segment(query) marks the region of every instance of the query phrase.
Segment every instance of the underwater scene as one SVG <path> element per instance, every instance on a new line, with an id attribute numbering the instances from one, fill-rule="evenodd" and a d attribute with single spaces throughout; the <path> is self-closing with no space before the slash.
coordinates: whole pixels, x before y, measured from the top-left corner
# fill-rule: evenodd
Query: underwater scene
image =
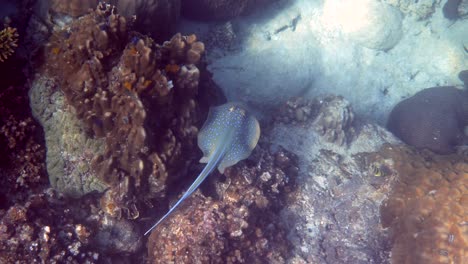
<path id="1" fill-rule="evenodd" d="M 0 0 L 0 264 L 73 263 L 131 264 L 135 263 L 358 264 L 468 264 L 468 0 L 31 0 Z"/>

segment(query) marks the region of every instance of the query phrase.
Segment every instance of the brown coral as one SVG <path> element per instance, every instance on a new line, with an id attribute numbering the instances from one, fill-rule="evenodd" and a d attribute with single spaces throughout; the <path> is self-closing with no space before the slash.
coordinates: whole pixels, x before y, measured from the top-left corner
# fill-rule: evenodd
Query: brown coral
<path id="1" fill-rule="evenodd" d="M 204 51 L 204 46 L 194 35 L 184 36 L 177 34 L 162 45 L 156 44 L 153 39 L 127 30 L 127 19 L 118 14 L 115 8 L 109 5 L 99 4 L 95 11 L 71 23 L 69 27 L 54 33 L 47 50 L 48 53 L 45 70 L 47 74 L 59 80 L 59 86 L 68 101 L 73 107 L 78 118 L 82 120 L 90 137 L 106 139 L 105 149 L 93 159 L 91 165 L 97 177 L 111 187 L 101 201 L 104 211 L 115 217 L 124 216 L 133 219 L 139 216 L 137 204 L 147 199 L 165 196 L 166 180 L 174 181 L 184 174 L 188 165 L 193 158 L 191 154 L 195 148 L 194 140 L 197 134 L 198 108 L 195 98 L 198 92 L 200 72 L 196 65 Z"/>
<path id="2" fill-rule="evenodd" d="M 7 27 L 0 31 L 0 62 L 3 62 L 14 53 L 15 49 L 17 46 L 18 38 L 19 36 L 16 29 L 17 28 Z"/>
<path id="3" fill-rule="evenodd" d="M 439 156 L 428 153 L 420 154 L 405 147 L 391 147 L 387 146 L 381 151 L 382 155 L 392 159 L 394 163 L 393 169 L 397 172 L 399 176 L 387 201 L 383 203 L 381 210 L 382 223 L 384 227 L 390 227 L 393 238 L 392 263 L 468 263 L 468 210 L 468 158 L 460 156 Z"/>
<path id="4" fill-rule="evenodd" d="M 148 255 L 151 263 L 207 263 L 284 263 L 288 256 L 290 244 L 284 239 L 286 235 L 285 230 L 274 221 L 280 208 L 284 205 L 284 200 L 292 185 L 292 179 L 297 175 L 297 169 L 294 158 L 288 153 L 281 151 L 275 154 L 270 153 L 257 146 L 253 155 L 256 162 L 250 166 L 243 163 L 227 170 L 224 183 L 217 178 L 215 189 L 219 198 L 214 199 L 205 196 L 198 190 L 193 197 L 189 198 L 181 208 L 168 218 L 166 222 L 153 231 L 148 242 Z"/>

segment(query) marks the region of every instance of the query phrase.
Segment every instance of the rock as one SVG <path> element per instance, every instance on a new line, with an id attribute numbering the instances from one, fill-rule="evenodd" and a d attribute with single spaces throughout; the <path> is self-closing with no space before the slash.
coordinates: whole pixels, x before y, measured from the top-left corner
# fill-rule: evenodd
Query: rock
<path id="1" fill-rule="evenodd" d="M 458 6 L 458 10 L 457 8 L 458 14 L 458 15 L 460 18 L 464 18 L 468 17 L 468 0 L 461 0 L 460 4 Z"/>
<path id="2" fill-rule="evenodd" d="M 116 4 L 119 13 L 129 18 L 136 16 L 135 24 L 135 28 L 138 32 L 149 34 L 158 41 L 163 41 L 172 36 L 175 32 L 180 17 L 181 5 L 181 0 L 115 0 L 110 2 Z"/>
<path id="3" fill-rule="evenodd" d="M 463 128 L 468 124 L 468 94 L 464 91 L 458 89 L 454 87 L 433 87 L 421 91 L 397 104 L 393 109 L 389 117 L 387 125 L 388 129 L 407 144 L 420 148 L 426 148 L 440 154 L 448 154 L 455 152 L 455 147 L 463 142 L 464 136 Z"/>
<path id="4" fill-rule="evenodd" d="M 458 7 L 461 1 L 462 0 L 447 0 L 443 7 L 443 11 L 444 17 L 450 20 L 456 20 L 458 17 L 459 16 L 458 11 Z"/>
<path id="5" fill-rule="evenodd" d="M 293 105 L 297 105 L 297 109 L 308 109 L 307 105 L 311 106 L 311 113 L 305 120 L 286 123 L 275 121 L 269 139 L 299 157 L 300 172 L 296 182 L 297 187 L 290 195 L 289 203 L 281 210 L 281 218 L 289 233 L 287 237 L 293 245 L 290 261 L 294 263 L 387 263 L 389 258 L 388 234 L 380 226 L 380 205 L 388 193 L 391 181 L 395 176 L 389 168 L 391 161 L 380 158 L 369 158 L 367 153 L 376 151 L 385 143 L 399 143 L 393 136 L 382 128 L 372 124 L 365 124 L 354 121 L 351 126 L 345 119 L 337 118 L 328 110 L 333 107 L 313 107 L 314 103 L 288 101 Z M 327 135 L 315 131 L 318 120 L 335 120 L 333 127 L 346 134 L 354 130 L 353 135 L 344 146 L 329 141 Z M 349 113 L 349 106 L 342 98 L 326 98 L 320 97 L 313 101 L 329 102 L 340 113 Z M 290 111 L 276 114 L 282 120 L 281 116 Z"/>
<path id="6" fill-rule="evenodd" d="M 334 11 L 340 22 L 339 23 L 345 33 L 352 39 L 361 45 L 372 49 L 381 50 L 388 50 L 392 48 L 398 43 L 402 36 L 402 18 L 401 13 L 397 9 L 386 4 L 371 0 L 359 0 L 358 2 L 348 1 L 337 0 L 325 5 L 325 9 L 336 8 Z M 356 9 L 357 5 L 361 8 Z"/>
<path id="7" fill-rule="evenodd" d="M 417 1 L 409 0 L 383 0 L 387 3 L 400 9 L 404 14 L 408 14 L 416 16 L 416 18 L 421 19 L 427 19 L 435 12 L 435 8 L 440 4 L 441 0 L 421 0 Z"/>
<path id="8" fill-rule="evenodd" d="M 149 263 L 185 263 L 187 259 L 192 263 L 286 263 L 286 259 L 289 254 L 289 242 L 285 240 L 286 232 L 279 224 L 277 215 L 278 209 L 285 205 L 285 199 L 292 188 L 297 172 L 295 156 L 281 150 L 275 153 L 270 152 L 257 146 L 248 162 L 242 162 L 225 170 L 225 176 L 213 175 L 211 179 L 215 179 L 214 198 L 203 195 L 199 188 L 192 196 L 185 200 L 183 205 L 151 233 L 147 243 Z M 202 188 L 207 185 L 203 183 Z"/>

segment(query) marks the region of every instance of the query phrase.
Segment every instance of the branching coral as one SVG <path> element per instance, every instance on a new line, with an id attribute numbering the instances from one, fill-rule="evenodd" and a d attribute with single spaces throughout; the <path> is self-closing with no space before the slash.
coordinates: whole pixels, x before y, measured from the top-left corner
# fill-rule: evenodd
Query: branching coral
<path id="1" fill-rule="evenodd" d="M 17 28 L 7 27 L 0 31 L 0 62 L 3 62 L 14 53 L 15 49 L 17 46 L 18 38 L 19 36 L 16 29 Z"/>
<path id="2" fill-rule="evenodd" d="M 384 156 L 393 160 L 394 164 L 393 168 L 398 174 L 398 178 L 388 199 L 383 204 L 381 210 L 382 225 L 389 228 L 393 237 L 392 263 L 466 263 L 468 259 L 468 220 L 467 216 L 468 200 L 468 174 L 467 157 L 457 156 L 438 156 L 427 153 L 422 155 L 405 147 L 387 147 L 379 152 Z"/>

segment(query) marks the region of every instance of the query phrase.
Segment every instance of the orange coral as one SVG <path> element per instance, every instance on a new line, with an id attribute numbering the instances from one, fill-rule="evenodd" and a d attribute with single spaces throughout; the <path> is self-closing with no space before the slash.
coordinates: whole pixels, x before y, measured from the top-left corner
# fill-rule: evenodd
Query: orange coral
<path id="1" fill-rule="evenodd" d="M 390 157 L 394 162 L 394 168 L 398 173 L 398 178 L 388 199 L 382 204 L 381 211 L 382 223 L 384 227 L 389 227 L 393 238 L 392 263 L 468 263 L 468 157 L 458 156 L 439 156 L 432 154 L 420 154 L 403 147 L 386 147 L 381 152 L 382 156 Z"/>
<path id="2" fill-rule="evenodd" d="M 0 62 L 4 62 L 7 58 L 13 54 L 17 45 L 19 35 L 18 34 L 16 28 L 8 27 L 7 27 L 1 31 L 0 32 Z"/>

